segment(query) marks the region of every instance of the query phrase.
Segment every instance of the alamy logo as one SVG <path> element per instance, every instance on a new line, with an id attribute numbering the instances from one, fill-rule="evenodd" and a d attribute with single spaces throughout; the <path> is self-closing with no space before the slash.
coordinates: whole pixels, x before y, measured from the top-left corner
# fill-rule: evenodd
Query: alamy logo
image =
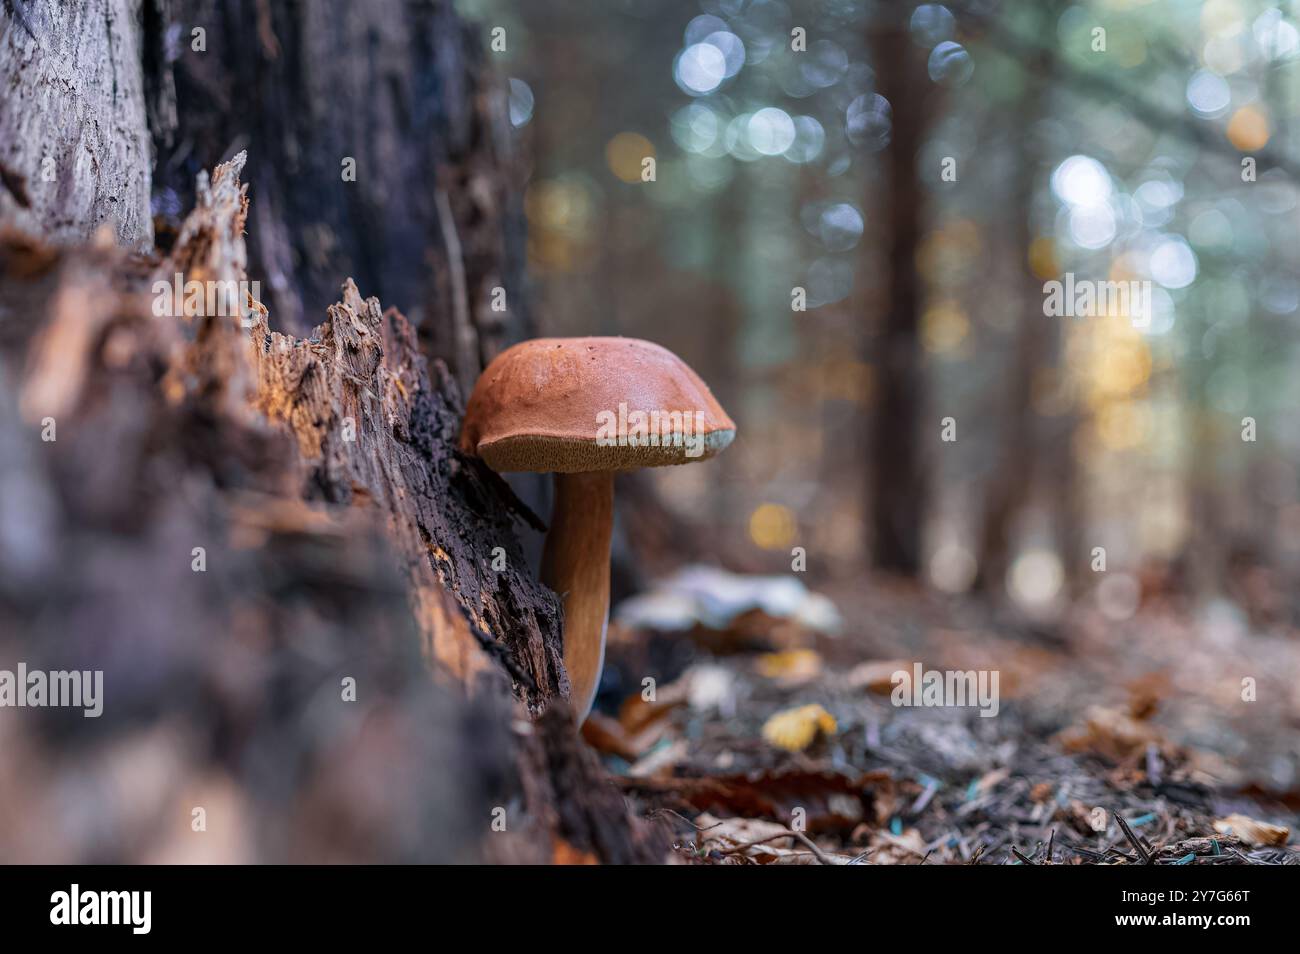
<path id="1" fill-rule="evenodd" d="M 86 718 L 100 717 L 103 707 L 103 671 L 62 671 L 28 670 L 26 663 L 19 663 L 16 671 L 0 670 L 0 707 L 81 707 Z"/>
<path id="2" fill-rule="evenodd" d="M 897 670 L 891 676 L 891 683 L 894 687 L 890 697 L 893 705 L 901 707 L 956 707 L 979 706 L 981 717 L 995 717 L 999 710 L 999 670 L 961 671 L 924 670 L 920 662 L 913 664 L 913 671 Z"/>
<path id="3" fill-rule="evenodd" d="M 700 457 L 704 451 L 704 411 L 628 410 L 627 402 L 620 402 L 617 412 L 605 409 L 596 414 L 597 431 L 596 442 L 597 446 L 644 447 L 685 447 L 685 457 Z"/>
<path id="4" fill-rule="evenodd" d="M 1152 283 L 1148 281 L 1108 281 L 1076 280 L 1073 273 L 1066 272 L 1062 281 L 1052 280 L 1044 283 L 1044 314 L 1049 317 L 1072 317 L 1076 318 L 1113 317 L 1129 318 L 1138 327 L 1149 325 L 1152 315 Z"/>
<path id="5" fill-rule="evenodd" d="M 74 882 L 69 891 L 56 891 L 51 896 L 50 922 L 54 925 L 130 925 L 134 934 L 148 934 L 151 929 L 151 891 L 81 891 L 79 885 Z"/>
<path id="6" fill-rule="evenodd" d="M 184 280 L 182 273 L 177 272 L 171 282 L 160 278 L 151 286 L 154 293 L 152 312 L 155 317 L 239 317 L 244 327 L 252 327 L 254 310 L 253 303 L 261 299 L 260 281 L 234 280 L 212 281 Z"/>

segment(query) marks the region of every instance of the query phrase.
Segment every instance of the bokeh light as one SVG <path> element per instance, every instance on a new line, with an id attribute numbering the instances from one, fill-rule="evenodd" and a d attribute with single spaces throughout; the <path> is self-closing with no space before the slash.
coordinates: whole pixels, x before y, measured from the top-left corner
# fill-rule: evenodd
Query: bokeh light
<path id="1" fill-rule="evenodd" d="M 727 64 L 725 55 L 719 48 L 709 43 L 696 43 L 689 46 L 678 55 L 673 71 L 675 80 L 684 91 L 694 96 L 701 96 L 712 92 L 718 88 L 727 77 Z"/>
<path id="2" fill-rule="evenodd" d="M 880 94 L 872 93 L 857 97 L 848 107 L 846 112 L 845 131 L 851 142 L 872 151 L 878 151 L 889 144 L 892 124 L 892 112 L 889 102 Z"/>
<path id="3" fill-rule="evenodd" d="M 1195 254 L 1182 236 L 1172 235 L 1163 237 L 1151 251 L 1149 261 L 1149 271 L 1152 278 L 1166 288 L 1175 289 L 1188 287 L 1197 275 L 1197 260 Z"/>
<path id="4" fill-rule="evenodd" d="M 605 153 L 608 167 L 615 176 L 626 183 L 641 182 L 644 160 L 655 156 L 654 146 L 645 136 L 634 132 L 623 132 L 612 137 L 606 145 Z"/>
<path id="5" fill-rule="evenodd" d="M 908 26 L 914 43 L 927 49 L 932 49 L 942 42 L 951 39 L 955 32 L 956 22 L 952 13 L 944 5 L 927 3 L 919 5 L 913 12 Z"/>
<path id="6" fill-rule="evenodd" d="M 1265 147 L 1270 139 L 1270 125 L 1268 117 L 1264 110 L 1256 105 L 1247 105 L 1238 110 L 1232 115 L 1226 130 L 1227 139 L 1238 149 L 1244 152 L 1256 151 Z"/>
<path id="7" fill-rule="evenodd" d="M 754 150 L 763 155 L 774 156 L 783 154 L 794 144 L 796 136 L 796 128 L 792 119 L 785 111 L 775 107 L 765 107 L 752 114 L 749 118 L 746 130 L 750 144 Z"/>
<path id="8" fill-rule="evenodd" d="M 1215 117 L 1225 114 L 1231 102 L 1231 93 L 1228 83 L 1218 74 L 1209 70 L 1198 70 L 1188 81 L 1186 93 L 1187 102 L 1196 113 L 1204 117 Z"/>
<path id="9" fill-rule="evenodd" d="M 974 71 L 974 63 L 966 49 L 956 42 L 945 41 L 940 43 L 932 50 L 927 64 L 927 68 L 930 78 L 938 84 L 951 87 L 960 86 L 970 79 Z"/>
<path id="10" fill-rule="evenodd" d="M 1112 193 L 1111 180 L 1104 166 L 1092 157 L 1075 155 L 1065 159 L 1051 175 L 1051 188 L 1062 201 L 1072 206 L 1087 208 L 1096 208 L 1108 201 Z"/>
<path id="11" fill-rule="evenodd" d="M 757 507 L 750 516 L 749 525 L 750 536 L 755 545 L 768 550 L 788 548 L 794 541 L 797 530 L 797 524 L 793 513 L 788 507 L 773 503 L 764 503 Z"/>
<path id="12" fill-rule="evenodd" d="M 517 128 L 524 126 L 531 120 L 534 108 L 534 95 L 529 85 L 521 79 L 511 77 L 508 82 L 508 111 L 511 124 Z"/>

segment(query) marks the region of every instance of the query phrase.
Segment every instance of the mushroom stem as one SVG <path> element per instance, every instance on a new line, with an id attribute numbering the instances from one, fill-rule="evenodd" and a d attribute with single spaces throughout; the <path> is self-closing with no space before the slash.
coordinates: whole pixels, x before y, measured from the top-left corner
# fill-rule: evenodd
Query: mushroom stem
<path id="1" fill-rule="evenodd" d="M 541 571 L 542 581 L 560 595 L 564 610 L 564 660 L 570 683 L 570 700 L 578 725 L 584 722 L 592 706 L 603 665 L 608 614 L 610 578 L 610 552 L 613 518 L 613 472 L 559 473 L 554 474 L 554 502 L 550 529 L 545 543 Z"/>

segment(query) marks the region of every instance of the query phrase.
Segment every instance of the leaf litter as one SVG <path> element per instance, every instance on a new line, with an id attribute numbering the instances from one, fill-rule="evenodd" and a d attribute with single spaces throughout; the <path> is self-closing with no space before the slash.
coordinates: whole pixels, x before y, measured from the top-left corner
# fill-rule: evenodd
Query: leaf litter
<path id="1" fill-rule="evenodd" d="M 1290 843 L 1300 810 L 1299 696 L 1300 654 L 1273 635 L 1231 638 L 1187 613 L 1156 606 L 1118 627 L 1082 606 L 1050 627 L 993 612 L 977 603 L 940 597 L 898 584 L 859 585 L 822 595 L 783 586 L 779 599 L 760 600 L 767 584 L 719 572 L 686 574 L 688 596 L 660 593 L 612 625 L 607 666 L 631 691 L 610 714 L 597 713 L 583 730 L 636 810 L 674 829 L 671 861 L 699 864 L 1300 864 L 1300 849 Z M 982 717 L 977 706 L 895 706 L 893 674 L 917 663 L 934 670 L 998 670 L 1001 699 L 995 718 Z M 1249 674 L 1273 691 L 1267 704 L 1242 701 L 1239 684 Z"/>

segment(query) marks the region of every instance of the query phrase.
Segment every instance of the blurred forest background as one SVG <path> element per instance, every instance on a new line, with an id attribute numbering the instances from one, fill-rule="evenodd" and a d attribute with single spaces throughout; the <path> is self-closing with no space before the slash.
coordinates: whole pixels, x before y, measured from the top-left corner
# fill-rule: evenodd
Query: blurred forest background
<path id="1" fill-rule="evenodd" d="M 510 115 L 530 164 L 527 173 L 528 262 L 539 323 L 548 333 L 643 335 L 674 349 L 702 373 L 741 426 L 736 446 L 711 468 L 672 468 L 653 475 L 663 504 L 742 567 L 782 572 L 802 545 L 813 578 L 850 580 L 872 565 L 954 593 L 977 590 L 1049 619 L 1086 594 L 1113 620 L 1132 616 L 1146 592 L 1189 594 L 1212 613 L 1247 614 L 1255 624 L 1294 622 L 1300 607 L 1291 595 L 1300 551 L 1300 381 L 1295 340 L 1300 276 L 1300 43 L 1294 5 L 1243 0 L 968 3 L 901 5 L 850 0 L 704 0 L 518 3 L 460 0 L 465 16 L 506 30 L 507 48 L 494 56 L 509 77 Z M 1046 318 L 1044 284 L 1068 272 L 1079 280 L 1151 281 L 1151 316 Z M 644 157 L 656 158 L 655 181 L 641 181 Z M 806 289 L 806 312 L 792 308 L 793 289 Z M 806 51 L 791 50 L 794 29 L 806 31 Z M 1255 441 L 1243 440 L 1244 418 L 1253 418 Z M 957 440 L 940 440 L 950 416 Z"/>

